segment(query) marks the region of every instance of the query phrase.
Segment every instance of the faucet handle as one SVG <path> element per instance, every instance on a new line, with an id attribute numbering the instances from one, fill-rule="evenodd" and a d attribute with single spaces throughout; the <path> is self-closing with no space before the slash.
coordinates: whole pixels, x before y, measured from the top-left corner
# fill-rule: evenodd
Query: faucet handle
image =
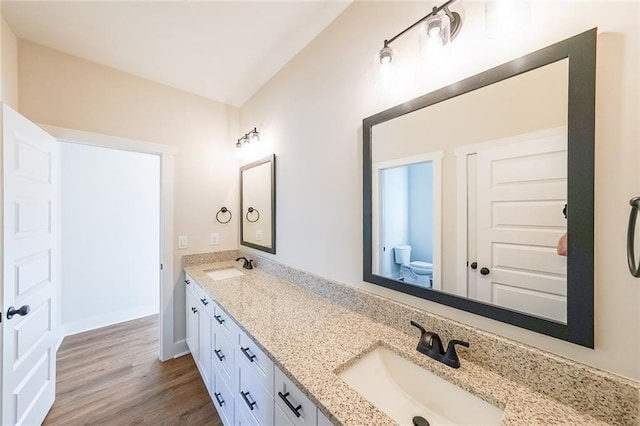
<path id="1" fill-rule="evenodd" d="M 427 331 L 419 324 L 413 321 L 409 321 L 411 325 L 417 328 L 421 331 L 421 336 L 416 349 L 421 353 L 430 352 L 434 352 L 440 355 L 444 353 L 442 346 L 442 343 L 440 338 L 436 333 Z"/>
<path id="2" fill-rule="evenodd" d="M 454 368 L 460 368 L 460 362 L 456 351 L 455 346 L 458 345 L 469 347 L 469 343 L 464 341 L 454 339 L 449 341 L 446 352 L 444 356 L 443 362 L 448 365 Z"/>

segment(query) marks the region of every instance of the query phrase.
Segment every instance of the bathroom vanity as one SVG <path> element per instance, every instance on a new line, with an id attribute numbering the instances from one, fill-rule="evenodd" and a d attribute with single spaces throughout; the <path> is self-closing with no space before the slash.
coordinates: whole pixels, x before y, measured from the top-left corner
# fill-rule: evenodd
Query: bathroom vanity
<path id="1" fill-rule="evenodd" d="M 415 350 L 419 335 L 407 323 L 405 332 L 392 325 L 405 309 L 408 313 L 412 308 L 277 264 L 267 259 L 258 259 L 258 269 L 246 270 L 233 260 L 212 262 L 210 258 L 194 255 L 184 258 L 187 293 L 187 341 L 214 403 L 225 425 L 317 424 L 376 425 L 411 424 L 413 416 L 422 413 L 406 413 L 406 418 L 389 417 L 390 410 L 373 403 L 350 385 L 344 373 L 372 353 L 383 352 L 435 377 L 455 386 L 458 391 L 503 412 L 496 423 L 501 425 L 576 424 L 587 425 L 610 424 L 633 424 L 638 419 L 637 403 L 640 390 L 632 382 L 570 362 L 480 331 L 475 331 L 460 324 L 437 317 L 450 327 L 437 330 L 445 338 L 466 338 L 471 342 L 471 349 L 460 348 L 461 368 L 453 369 L 419 353 Z M 504 374 L 498 374 L 499 368 L 489 362 L 482 366 L 474 352 L 479 350 L 479 341 L 487 345 L 487 352 L 502 351 L 501 359 L 493 361 L 513 370 L 530 370 L 529 360 L 537 365 L 539 370 L 523 373 L 531 376 L 531 386 Z M 575 395 L 555 395 L 554 392 L 564 392 L 548 379 L 548 391 L 540 391 L 534 382 L 540 378 L 563 376 L 567 386 L 574 389 Z M 211 278 L 212 271 L 235 269 L 244 274 L 220 279 Z M 412 315 L 430 327 L 437 323 L 431 314 L 415 311 Z M 597 404 L 585 392 L 614 394 Z M 423 394 L 441 392 L 425 383 Z M 584 386 L 573 386 L 572 380 L 583 382 Z M 355 303 L 353 308 L 344 305 L 345 300 Z M 323 292 L 330 292 L 333 296 L 328 298 Z M 456 337 L 452 332 L 465 334 Z M 401 392 L 389 391 L 389 395 Z"/>

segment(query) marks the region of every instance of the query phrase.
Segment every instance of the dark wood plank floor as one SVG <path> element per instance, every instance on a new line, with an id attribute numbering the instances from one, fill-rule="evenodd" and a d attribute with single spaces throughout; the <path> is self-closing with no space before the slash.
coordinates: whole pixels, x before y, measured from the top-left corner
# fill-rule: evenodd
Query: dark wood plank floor
<path id="1" fill-rule="evenodd" d="M 56 400 L 43 425 L 50 425 L 201 425 L 223 426 L 221 421 L 208 394 L 192 357 L 188 355 L 162 363 L 158 358 L 158 316 L 154 315 L 65 338 L 57 354 L 57 379 Z"/>

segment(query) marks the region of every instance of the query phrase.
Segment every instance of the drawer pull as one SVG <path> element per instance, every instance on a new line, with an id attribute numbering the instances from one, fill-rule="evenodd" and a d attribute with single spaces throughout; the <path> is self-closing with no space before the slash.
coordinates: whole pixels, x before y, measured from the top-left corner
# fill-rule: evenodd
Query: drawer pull
<path id="1" fill-rule="evenodd" d="M 284 401 L 287 406 L 296 416 L 296 417 L 300 417 L 301 415 L 299 411 L 302 407 L 302 405 L 298 405 L 297 407 L 294 407 L 288 399 L 287 397 L 291 394 L 288 392 L 284 394 L 280 392 L 278 392 L 278 396 Z"/>
<path id="2" fill-rule="evenodd" d="M 222 361 L 225 357 L 225 356 L 223 353 L 221 356 L 221 350 L 214 350 L 214 352 L 219 360 L 220 361 Z"/>
<path id="3" fill-rule="evenodd" d="M 240 348 L 241 350 L 248 359 L 252 362 L 254 362 L 254 360 L 256 357 L 256 355 L 250 355 L 249 352 L 249 347 L 244 348 L 241 346 Z"/>
<path id="4" fill-rule="evenodd" d="M 223 324 L 225 322 L 225 318 L 224 320 L 220 315 L 214 315 L 214 317 L 217 321 L 219 324 Z"/>
<path id="5" fill-rule="evenodd" d="M 190 280 L 185 279 L 184 282 L 187 284 L 185 285 L 190 285 Z"/>
<path id="6" fill-rule="evenodd" d="M 256 403 L 255 401 L 251 402 L 249 401 L 248 396 L 250 396 L 250 392 L 248 390 L 246 393 L 241 391 L 240 393 L 245 402 L 249 408 L 250 410 L 254 410 L 254 405 L 256 405 Z"/>
<path id="7" fill-rule="evenodd" d="M 203 304 L 204 306 L 205 304 L 205 306 L 209 304 L 209 302 L 205 299 L 207 298 L 204 298 L 200 299 Z"/>
<path id="8" fill-rule="evenodd" d="M 225 403 L 224 399 L 221 398 L 221 393 L 214 393 L 216 399 L 220 407 Z"/>
<path id="9" fill-rule="evenodd" d="M 192 311 L 195 315 L 198 311 L 198 309 L 194 307 L 192 307 Z"/>

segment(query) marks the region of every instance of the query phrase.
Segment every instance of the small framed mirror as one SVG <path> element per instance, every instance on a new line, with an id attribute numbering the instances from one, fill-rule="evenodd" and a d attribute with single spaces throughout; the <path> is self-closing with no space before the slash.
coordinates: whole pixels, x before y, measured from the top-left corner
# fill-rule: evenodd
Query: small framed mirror
<path id="1" fill-rule="evenodd" d="M 275 183 L 275 154 L 240 167 L 240 182 L 241 218 L 240 223 L 241 245 L 274 254 L 276 253 L 276 220 L 275 197 L 276 188 Z"/>

